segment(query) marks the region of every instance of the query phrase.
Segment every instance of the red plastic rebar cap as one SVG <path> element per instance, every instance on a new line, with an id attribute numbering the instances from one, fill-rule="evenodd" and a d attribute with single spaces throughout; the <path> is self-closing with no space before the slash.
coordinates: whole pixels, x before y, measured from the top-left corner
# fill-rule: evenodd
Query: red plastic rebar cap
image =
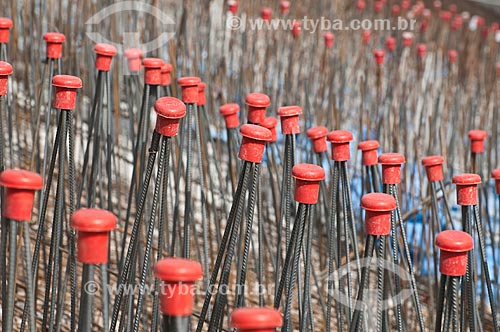
<path id="1" fill-rule="evenodd" d="M 271 131 L 259 125 L 245 124 L 240 129 L 240 133 L 243 137 L 239 152 L 239 158 L 248 162 L 261 163 L 264 151 L 266 142 L 270 142 L 272 139 L 272 135 Z"/>
<path id="2" fill-rule="evenodd" d="M 58 87 L 70 89 L 75 89 L 82 88 L 82 81 L 79 77 L 68 75 L 57 75 L 55 76 L 54 76 L 52 81 L 52 85 Z"/>
<path id="3" fill-rule="evenodd" d="M 181 258 L 166 258 L 159 261 L 155 264 L 154 270 L 156 278 L 166 282 L 170 282 L 174 283 L 179 282 L 192 283 L 202 278 L 203 274 L 202 268 L 200 263 L 195 261 Z"/>
<path id="4" fill-rule="evenodd" d="M 103 264 L 108 261 L 109 231 L 116 229 L 117 220 L 116 216 L 112 213 L 108 211 L 100 209 L 91 208 L 89 209 L 81 209 L 75 212 L 71 217 L 71 227 L 77 230 L 77 257 L 79 261 L 85 264 Z"/>
<path id="5" fill-rule="evenodd" d="M 385 184 L 399 184 L 401 181 L 401 165 L 405 162 L 405 158 L 402 154 L 394 153 L 384 153 L 379 156 L 378 161 L 382 166 L 382 182 Z"/>
<path id="6" fill-rule="evenodd" d="M 361 207 L 366 210 L 378 212 L 385 212 L 394 210 L 396 207 L 396 202 L 394 198 L 390 195 L 382 193 L 370 193 L 363 196 L 361 202 Z"/>
<path id="7" fill-rule="evenodd" d="M 456 57 L 457 59 L 458 54 L 456 50 L 449 50 L 447 54 L 448 54 L 448 59 L 451 64 L 455 63 L 456 61 Z"/>
<path id="8" fill-rule="evenodd" d="M 43 39 L 48 43 L 60 43 L 58 44 L 64 43 L 66 39 L 64 34 L 56 32 L 48 32 L 43 35 Z"/>
<path id="9" fill-rule="evenodd" d="M 10 35 L 10 30 L 13 24 L 12 20 L 8 18 L 1 18 L 0 16 L 0 43 L 6 44 L 9 43 Z"/>
<path id="10" fill-rule="evenodd" d="M 362 164 L 365 166 L 372 166 L 377 164 L 378 162 L 378 155 L 377 151 L 380 145 L 378 141 L 376 140 L 366 140 L 368 141 L 363 141 L 358 144 L 358 149 L 362 151 Z"/>
<path id="11" fill-rule="evenodd" d="M 166 258 L 157 262 L 154 269 L 156 278 L 160 279 L 162 283 L 160 295 L 160 309 L 163 315 L 178 317 L 184 317 L 189 316 L 193 313 L 194 295 L 194 283 L 198 280 L 202 278 L 203 273 L 201 264 L 195 261 L 181 258 Z"/>
<path id="12" fill-rule="evenodd" d="M 227 129 L 231 129 L 236 128 L 240 125 L 238 113 L 240 109 L 239 105 L 235 103 L 229 103 L 231 104 L 226 104 L 221 106 L 219 109 L 220 114 L 224 117 L 225 122 L 226 126 Z"/>
<path id="13" fill-rule="evenodd" d="M 118 53 L 117 52 L 116 48 L 112 45 L 101 43 L 99 43 L 95 45 L 94 50 L 96 54 L 105 56 L 112 57 L 116 55 Z"/>
<path id="14" fill-rule="evenodd" d="M 43 38 L 46 42 L 47 43 L 46 52 L 46 57 L 49 59 L 58 59 L 62 57 L 62 43 L 64 43 L 66 39 L 64 34 L 56 32 L 48 32 L 44 34 Z"/>
<path id="15" fill-rule="evenodd" d="M 276 142 L 277 140 L 277 132 L 276 128 L 278 121 L 275 117 L 266 117 L 260 124 L 260 126 L 270 130 L 272 134 L 272 137 L 271 142 Z"/>
<path id="16" fill-rule="evenodd" d="M 380 164 L 385 165 L 400 165 L 404 163 L 405 163 L 405 159 L 404 155 L 397 153 L 384 153 L 379 156 L 378 161 Z"/>
<path id="17" fill-rule="evenodd" d="M 164 63 L 162 59 L 158 58 L 144 58 L 143 61 L 143 66 L 148 69 L 160 69 L 160 71 L 163 64 Z"/>
<path id="18" fill-rule="evenodd" d="M 171 71 L 173 70 L 173 66 L 169 63 L 164 63 L 161 68 L 161 85 L 163 86 L 167 86 L 171 84 Z"/>
<path id="19" fill-rule="evenodd" d="M 406 47 L 410 47 L 413 41 L 414 35 L 413 33 L 409 32 L 403 32 L 402 36 L 403 40 L 403 45 Z"/>
<path id="20" fill-rule="evenodd" d="M 466 174 L 453 175 L 452 183 L 456 184 L 457 200 L 457 204 L 462 206 L 466 206 L 477 205 L 478 203 L 477 185 L 481 183 L 481 177 L 476 174 Z"/>
<path id="21" fill-rule="evenodd" d="M 500 168 L 496 168 L 498 169 L 494 169 L 491 173 L 491 177 L 495 180 L 495 186 L 497 195 L 500 195 Z"/>
<path id="22" fill-rule="evenodd" d="M 230 0 L 227 2 L 229 10 L 232 14 L 236 14 L 238 10 L 239 4 L 240 3 L 236 0 Z"/>
<path id="23" fill-rule="evenodd" d="M 0 96 L 6 95 L 7 94 L 8 84 L 8 76 L 12 74 L 13 70 L 12 66 L 8 63 L 6 62 L 0 61 Z"/>
<path id="24" fill-rule="evenodd" d="M 162 76 L 161 69 L 164 63 L 162 59 L 158 58 L 144 58 L 142 61 L 145 70 L 144 73 L 144 80 L 145 84 L 152 85 L 161 85 L 162 81 Z"/>
<path id="25" fill-rule="evenodd" d="M 182 89 L 182 99 L 184 103 L 189 104 L 196 104 L 199 99 L 199 95 L 198 86 L 201 82 L 201 79 L 198 77 L 182 77 L 177 80 L 179 85 Z"/>
<path id="26" fill-rule="evenodd" d="M 79 231 L 87 232 L 91 233 L 106 232 L 110 231 L 116 228 L 117 221 L 117 217 L 112 213 L 106 210 L 93 208 L 86 208 L 75 211 L 71 217 L 71 226 L 75 229 Z"/>
<path id="27" fill-rule="evenodd" d="M 198 100 L 197 104 L 200 106 L 205 105 L 206 103 L 206 98 L 205 93 L 206 85 L 204 82 L 200 82 L 198 86 Z"/>
<path id="28" fill-rule="evenodd" d="M 378 49 L 373 52 L 375 59 L 377 65 L 382 65 L 384 61 L 385 53 L 383 50 Z"/>
<path id="29" fill-rule="evenodd" d="M 297 202 L 304 204 L 316 204 L 318 200 L 320 181 L 325 180 L 325 173 L 322 167 L 317 165 L 309 164 L 298 164 L 293 167 L 292 171 L 292 175 L 295 179 L 295 190 L 294 197 Z"/>
<path id="30" fill-rule="evenodd" d="M 291 134 L 296 134 L 300 132 L 299 115 L 302 114 L 302 109 L 298 106 L 285 106 L 279 108 L 277 112 L 278 116 L 280 116 L 282 132 L 284 135 Z"/>
<path id="31" fill-rule="evenodd" d="M 76 89 L 82 88 L 82 80 L 76 76 L 64 75 L 55 75 L 52 80 L 52 85 L 56 87 L 54 102 L 54 107 L 59 109 L 66 110 L 72 110 L 75 108 L 77 92 Z"/>
<path id="32" fill-rule="evenodd" d="M 327 143 L 326 137 L 328 133 L 328 128 L 327 128 L 323 126 L 317 126 L 309 129 L 308 129 L 306 133 L 308 137 L 312 140 L 313 148 L 316 154 L 317 153 L 321 153 L 327 151 L 328 148 Z"/>
<path id="33" fill-rule="evenodd" d="M 334 33 L 330 32 L 325 32 L 323 35 L 326 47 L 329 48 L 333 47 L 335 37 Z"/>
<path id="34" fill-rule="evenodd" d="M 387 47 L 388 51 L 393 52 L 395 50 L 396 46 L 396 39 L 393 37 L 388 37 L 386 40 L 386 49 Z"/>
<path id="35" fill-rule="evenodd" d="M 363 196 L 361 200 L 361 207 L 366 210 L 365 217 L 365 230 L 367 234 L 377 236 L 384 236 L 390 234 L 391 224 L 391 213 L 396 207 L 396 199 L 390 195 L 382 193 L 370 193 Z"/>
<path id="36" fill-rule="evenodd" d="M 290 1 L 282 0 L 280 3 L 280 8 L 282 13 L 284 14 L 288 13 L 288 12 L 290 8 Z"/>
<path id="37" fill-rule="evenodd" d="M 173 71 L 173 66 L 169 63 L 163 63 L 162 67 L 161 68 L 161 72 L 164 73 L 171 73 L 172 69 Z"/>
<path id="38" fill-rule="evenodd" d="M 269 20 L 271 17 L 272 13 L 272 9 L 267 7 L 263 7 L 261 11 L 261 18 L 264 20 Z"/>
<path id="39" fill-rule="evenodd" d="M 484 151 L 484 141 L 487 137 L 487 135 L 486 131 L 480 130 L 470 130 L 468 134 L 468 136 L 471 142 L 471 144 L 470 148 L 472 153 L 483 153 Z"/>
<path id="40" fill-rule="evenodd" d="M 425 44 L 423 44 L 419 43 L 418 45 L 417 43 L 417 53 L 419 57 L 423 58 L 426 54 L 427 49 Z"/>
<path id="41" fill-rule="evenodd" d="M 257 308 L 243 307 L 244 308 L 239 308 L 233 311 L 231 315 L 231 326 L 239 330 L 246 330 L 265 331 L 267 330 L 272 331 L 282 326 L 283 322 L 282 315 L 278 310 L 274 309 L 261 307 Z"/>
<path id="42" fill-rule="evenodd" d="M 450 276 L 464 276 L 467 270 L 467 253 L 474 248 L 473 238 L 468 234 L 466 232 L 453 230 L 446 230 L 441 232 L 436 236 L 435 245 L 441 250 L 440 257 L 440 272 L 445 275 Z"/>
<path id="43" fill-rule="evenodd" d="M 436 156 L 438 155 L 434 156 L 429 156 L 422 159 L 422 165 L 426 168 L 426 172 L 428 179 L 432 182 L 436 181 L 440 181 L 444 179 L 443 170 L 442 166 L 444 163 L 444 158 L 441 156 Z"/>
<path id="44" fill-rule="evenodd" d="M 259 93 L 251 93 L 246 96 L 246 97 L 245 101 L 248 106 L 260 108 L 261 107 L 267 107 L 269 106 L 271 102 L 269 97 L 265 94 Z"/>
<path id="45" fill-rule="evenodd" d="M 0 175 L 0 185 L 6 187 L 5 200 L 3 205 L 2 214 L 5 218 L 20 221 L 27 221 L 31 220 L 31 216 L 34 200 L 35 191 L 41 189 L 43 185 L 43 179 L 39 174 L 23 170 L 10 169 L 3 171 Z"/>
<path id="46" fill-rule="evenodd" d="M 186 107 L 184 103 L 180 100 L 176 98 L 172 97 L 163 97 L 158 99 L 155 103 L 154 108 L 157 115 L 157 118 L 155 130 L 162 135 L 172 137 L 177 135 L 178 131 L 179 122 L 181 118 L 185 116 L 186 112 Z"/>
<path id="47" fill-rule="evenodd" d="M 351 132 L 346 130 L 337 130 L 330 132 L 327 136 L 327 140 L 332 143 L 332 159 L 335 161 L 346 161 L 350 159 L 350 151 L 349 142 L 353 140 L 353 136 Z"/>
<path id="48" fill-rule="evenodd" d="M 260 93 L 251 93 L 246 96 L 245 101 L 248 107 L 248 111 L 247 116 L 248 122 L 254 124 L 260 124 L 265 117 L 266 109 L 270 104 L 270 99 L 267 95 Z"/>

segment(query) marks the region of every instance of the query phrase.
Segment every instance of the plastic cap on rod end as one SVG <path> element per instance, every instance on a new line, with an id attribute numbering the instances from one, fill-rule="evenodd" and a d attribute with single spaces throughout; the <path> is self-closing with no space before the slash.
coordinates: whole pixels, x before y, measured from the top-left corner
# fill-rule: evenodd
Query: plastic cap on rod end
<path id="1" fill-rule="evenodd" d="M 417 45 L 417 53 L 418 57 L 423 58 L 425 57 L 427 50 L 426 45 L 421 43 L 420 43 L 418 44 Z"/>
<path id="2" fill-rule="evenodd" d="M 238 112 L 239 114 L 240 109 L 239 105 L 235 103 L 231 103 L 220 106 L 219 111 L 220 113 L 224 118 L 227 130 L 228 129 L 233 129 L 239 127 L 240 123 L 239 118 Z"/>
<path id="3" fill-rule="evenodd" d="M 335 37 L 334 33 L 330 32 L 325 32 L 323 35 L 326 49 L 327 48 L 332 48 L 334 44 L 334 41 Z"/>
<path id="4" fill-rule="evenodd" d="M 160 287 L 160 310 L 163 315 L 178 317 L 190 316 L 193 312 L 194 296 L 194 283 L 202 278 L 203 274 L 201 263 L 192 260 L 181 258 L 164 258 L 156 263 L 154 269 L 155 277 L 159 279 L 162 283 Z"/>
<path id="5" fill-rule="evenodd" d="M 380 66 L 382 65 L 384 61 L 385 53 L 383 50 L 378 49 L 373 52 L 375 58 L 376 64 Z"/>
<path id="6" fill-rule="evenodd" d="M 204 82 L 200 82 L 198 86 L 198 100 L 197 104 L 198 106 L 202 106 L 206 104 L 206 97 L 205 93 L 206 85 Z"/>
<path id="7" fill-rule="evenodd" d="M 127 58 L 128 70 L 131 72 L 139 72 L 141 68 L 142 64 L 142 59 L 143 53 L 140 49 L 136 48 L 129 48 L 124 51 L 124 57 Z"/>
<path id="8" fill-rule="evenodd" d="M 13 25 L 13 21 L 11 19 L 3 17 L 0 17 L 0 44 L 5 44 L 9 43 L 10 37 L 10 29 L 11 29 Z"/>
<path id="9" fill-rule="evenodd" d="M 248 108 L 247 118 L 249 123 L 254 124 L 260 124 L 265 117 L 266 109 L 271 103 L 269 96 L 261 93 L 251 93 L 246 96 L 245 103 L 247 104 Z"/>
<path id="10" fill-rule="evenodd" d="M 404 47 L 409 47 L 411 46 L 413 42 L 414 34 L 410 32 L 403 32 L 402 36 L 403 40 L 403 43 Z"/>
<path id="11" fill-rule="evenodd" d="M 162 97 L 155 102 L 154 109 L 157 115 L 156 125 L 155 130 L 162 135 L 172 137 L 177 135 L 180 119 L 184 117 L 186 113 L 186 107 L 184 103 L 178 99 L 173 97 Z"/>
<path id="12" fill-rule="evenodd" d="M 440 271 L 443 275 L 452 276 L 462 276 L 466 274 L 467 268 L 467 255 L 469 251 L 473 249 L 474 245 L 472 237 L 466 232 L 455 230 L 446 230 L 441 232 L 436 236 L 435 245 L 441 250 L 440 255 Z"/>
<path id="13" fill-rule="evenodd" d="M 326 137 L 328 133 L 328 128 L 323 126 L 316 126 L 307 130 L 306 135 L 311 139 L 313 147 L 315 153 L 321 153 L 327 151 L 328 147 L 327 146 L 327 142 Z"/>
<path id="14" fill-rule="evenodd" d="M 65 41 L 66 39 L 64 34 L 56 32 L 48 32 L 43 35 L 43 38 L 46 42 L 46 57 L 49 59 L 58 59 L 62 57 L 62 45 Z"/>
<path id="15" fill-rule="evenodd" d="M 437 156 L 429 156 L 422 159 L 422 164 L 425 168 L 428 179 L 430 182 L 441 181 L 444 179 L 443 169 L 444 159 L 442 156 L 439 156 L 435 155 Z"/>
<path id="16" fill-rule="evenodd" d="M 0 173 L 0 185 L 6 188 L 6 189 L 2 212 L 3 217 L 11 220 L 24 221 L 30 221 L 34 202 L 35 191 L 42 189 L 43 183 L 43 179 L 39 174 L 24 170 L 10 169 Z"/>
<path id="17" fill-rule="evenodd" d="M 261 16 L 262 20 L 267 21 L 269 21 L 271 19 L 272 13 L 272 9 L 267 7 L 265 7 L 261 9 Z"/>
<path id="18" fill-rule="evenodd" d="M 495 180 L 495 186 L 497 195 L 500 195 L 500 168 L 496 168 L 498 169 L 494 169 L 491 173 L 491 177 Z"/>
<path id="19" fill-rule="evenodd" d="M 250 162 L 257 163 L 261 163 L 266 143 L 272 141 L 272 135 L 271 131 L 259 125 L 245 124 L 240 129 L 240 134 L 243 136 L 240 148 L 238 157 L 243 160 Z"/>
<path id="20" fill-rule="evenodd" d="M 384 184 L 400 184 L 401 180 L 401 167 L 405 162 L 405 158 L 402 154 L 394 153 L 384 153 L 379 156 L 378 161 L 382 166 L 382 180 Z"/>
<path id="21" fill-rule="evenodd" d="M 350 159 L 350 148 L 349 143 L 353 140 L 353 136 L 351 132 L 346 130 L 337 130 L 330 132 L 327 136 L 327 140 L 332 143 L 332 160 L 337 161 L 346 161 Z"/>
<path id="22" fill-rule="evenodd" d="M 279 108 L 277 112 L 279 118 L 280 116 L 282 133 L 285 135 L 290 134 L 296 134 L 300 133 L 299 117 L 302 113 L 301 107 L 297 106 L 285 106 Z"/>
<path id="23" fill-rule="evenodd" d="M 78 89 L 82 88 L 82 81 L 79 77 L 68 75 L 55 75 L 52 80 L 52 84 L 55 88 L 54 107 L 58 109 L 67 110 L 74 110 L 76 104 L 77 90 Z"/>
<path id="24" fill-rule="evenodd" d="M 487 135 L 486 131 L 480 130 L 471 130 L 468 132 L 468 136 L 471 142 L 471 146 L 470 148 L 472 153 L 484 153 L 484 142 L 487 137 Z"/>
<path id="25" fill-rule="evenodd" d="M 283 14 L 287 14 L 289 12 L 290 6 L 290 1 L 282 0 L 280 3 L 280 9 L 282 13 Z"/>
<path id="26" fill-rule="evenodd" d="M 476 174 L 466 173 L 453 176 L 452 182 L 456 185 L 457 199 L 457 204 L 463 206 L 478 205 L 478 200 L 477 187 L 481 182 L 481 177 Z"/>
<path id="27" fill-rule="evenodd" d="M 380 146 L 379 142 L 376 140 L 365 140 L 367 141 L 363 141 L 358 144 L 358 149 L 362 151 L 362 165 L 365 166 L 370 166 L 377 165 L 378 161 L 378 155 L 377 151 Z"/>
<path id="28" fill-rule="evenodd" d="M 294 197 L 297 202 L 304 204 L 316 204 L 318 200 L 320 181 L 325 180 L 325 173 L 322 167 L 312 164 L 307 164 L 299 164 L 294 166 L 292 170 L 292 175 L 295 179 L 295 190 Z"/>
<path id="29" fill-rule="evenodd" d="M 77 257 L 78 261 L 87 264 L 103 264 L 108 262 L 109 232 L 115 229 L 117 224 L 117 217 L 112 213 L 106 210 L 93 208 L 86 208 L 75 211 L 71 217 L 71 227 L 77 230 Z"/>
<path id="30" fill-rule="evenodd" d="M 260 125 L 265 128 L 270 130 L 272 134 L 272 138 L 270 142 L 276 142 L 277 140 L 277 132 L 276 128 L 278 121 L 275 117 L 266 117 L 261 123 Z"/>
<path id="31" fill-rule="evenodd" d="M 386 40 L 386 47 L 389 52 L 393 52 L 395 50 L 396 46 L 396 39 L 393 37 L 388 37 Z"/>
<path id="32" fill-rule="evenodd" d="M 248 307 L 243 307 L 234 310 L 231 315 L 231 326 L 237 330 L 235 331 L 258 332 L 274 332 L 283 325 L 283 321 L 282 315 L 278 310 L 269 308 L 259 307 L 254 308 Z"/>
<path id="33" fill-rule="evenodd" d="M 95 65 L 96 69 L 100 71 L 110 71 L 111 67 L 112 58 L 117 54 L 117 50 L 114 46 L 107 44 L 100 43 L 95 45 L 94 50 L 96 54 L 96 58 Z"/>
<path id="34" fill-rule="evenodd" d="M 238 0 L 230 0 L 226 3 L 228 4 L 228 9 L 233 15 L 237 14 L 238 10 L 239 4 Z"/>
<path id="35" fill-rule="evenodd" d="M 3 96 L 7 94 L 8 84 L 8 77 L 13 73 L 13 69 L 11 65 L 11 64 L 8 63 L 3 61 L 0 61 L 0 96 Z"/>
<path id="36" fill-rule="evenodd" d="M 370 42 L 371 36 L 371 31 L 369 30 L 365 30 L 363 31 L 362 32 L 362 38 L 364 43 L 367 44 Z"/>
<path id="37" fill-rule="evenodd" d="M 201 83 L 201 79 L 198 77 L 182 77 L 178 79 L 178 84 L 182 89 L 182 99 L 184 103 L 189 104 L 197 104 L 199 96 L 198 85 Z"/>
<path id="38" fill-rule="evenodd" d="M 161 86 L 169 86 L 171 83 L 171 73 L 173 69 L 173 66 L 169 63 L 164 63 L 161 68 Z"/>
<path id="39" fill-rule="evenodd" d="M 456 57 L 457 59 L 458 54 L 456 50 L 450 50 L 447 52 L 448 58 L 448 60 L 450 64 L 454 64 L 456 61 Z"/>
<path id="40" fill-rule="evenodd" d="M 396 199 L 390 195 L 382 193 L 370 193 L 363 196 L 361 200 L 361 207 L 366 210 L 365 217 L 365 229 L 367 234 L 377 236 L 384 236 L 390 234 L 391 226 L 391 213 L 396 207 Z"/>
<path id="41" fill-rule="evenodd" d="M 157 85 L 155 86 L 161 85 L 162 80 L 162 76 L 161 71 L 163 64 L 163 60 L 159 58 L 144 58 L 142 62 L 144 69 L 144 80 L 145 84 L 152 85 Z"/>

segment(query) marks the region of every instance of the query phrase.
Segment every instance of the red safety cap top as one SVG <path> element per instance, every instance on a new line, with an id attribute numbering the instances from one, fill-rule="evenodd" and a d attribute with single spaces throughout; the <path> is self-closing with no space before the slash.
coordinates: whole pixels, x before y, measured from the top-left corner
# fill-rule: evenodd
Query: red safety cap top
<path id="1" fill-rule="evenodd" d="M 277 115 L 281 117 L 285 117 L 296 116 L 302 114 L 302 110 L 300 106 L 283 106 L 285 107 L 280 107 L 277 112 Z"/>
<path id="2" fill-rule="evenodd" d="M 359 142 L 358 147 L 359 150 L 364 151 L 368 151 L 378 149 L 380 145 L 378 141 L 376 140 L 365 140 L 367 141 L 363 141 Z"/>
<path id="3" fill-rule="evenodd" d="M 427 49 L 425 44 L 423 44 L 419 43 L 418 45 L 417 43 L 417 53 L 419 57 L 424 57 L 426 54 Z"/>
<path id="4" fill-rule="evenodd" d="M 444 158 L 441 156 L 436 155 L 434 156 L 429 156 L 422 159 L 422 165 L 426 167 L 445 164 L 444 163 Z"/>
<path id="5" fill-rule="evenodd" d="M 329 142 L 336 143 L 345 143 L 349 142 L 353 140 L 353 136 L 351 132 L 346 130 L 334 130 L 327 135 L 327 139 Z"/>
<path id="6" fill-rule="evenodd" d="M 269 20 L 271 17 L 272 13 L 272 9 L 267 7 L 265 7 L 261 9 L 261 18 L 264 20 Z"/>
<path id="7" fill-rule="evenodd" d="M 156 68 L 161 69 L 161 68 L 163 64 L 164 63 L 162 59 L 158 58 L 144 58 L 143 61 L 143 66 L 146 68 Z"/>
<path id="8" fill-rule="evenodd" d="M 240 134 L 245 137 L 259 141 L 271 142 L 272 138 L 272 134 L 268 129 L 261 126 L 260 125 L 244 124 L 240 129 Z"/>
<path id="9" fill-rule="evenodd" d="M 32 172 L 24 170 L 13 169 L 9 169 L 4 171 L 0 174 L 0 185 L 8 188 L 19 189 L 34 190 L 38 190 L 42 189 L 43 185 L 43 178 L 39 174 Z"/>
<path id="10" fill-rule="evenodd" d="M 241 330 L 275 329 L 282 326 L 283 322 L 282 315 L 278 310 L 269 308 L 265 308 L 261 307 L 257 308 L 243 307 L 244 308 L 239 308 L 233 311 L 231 315 L 231 327 Z"/>
<path id="11" fill-rule="evenodd" d="M 325 137 L 328 133 L 328 128 L 323 126 L 316 126 L 307 130 L 306 135 L 311 139 L 315 139 Z"/>
<path id="12" fill-rule="evenodd" d="M 11 19 L 3 17 L 0 17 L 0 29 L 10 29 L 13 25 L 13 21 Z"/>
<path id="13" fill-rule="evenodd" d="M 378 49 L 373 52 L 377 65 L 382 65 L 384 60 L 385 54 L 386 53 L 382 50 Z"/>
<path id="14" fill-rule="evenodd" d="M 52 81 L 52 85 L 56 86 L 57 87 L 61 87 L 71 89 L 75 89 L 82 88 L 82 81 L 79 77 L 68 75 L 57 75 L 53 77 Z"/>
<path id="15" fill-rule="evenodd" d="M 278 120 L 274 117 L 267 117 L 260 123 L 260 127 L 261 126 L 268 129 L 272 129 L 276 127 L 278 122 Z"/>
<path id="16" fill-rule="evenodd" d="M 239 112 L 240 110 L 240 108 L 238 104 L 234 103 L 228 103 L 230 104 L 225 104 L 221 106 L 220 105 L 219 111 L 221 115 L 226 116 L 235 114 Z"/>
<path id="17" fill-rule="evenodd" d="M 198 90 L 199 92 L 203 92 L 206 88 L 206 84 L 204 82 L 200 82 L 198 85 Z"/>
<path id="18" fill-rule="evenodd" d="M 128 59 L 137 59 L 142 57 L 143 56 L 143 52 L 140 49 L 136 48 L 129 48 L 124 51 L 124 56 Z"/>
<path id="19" fill-rule="evenodd" d="M 487 132 L 483 130 L 471 130 L 468 132 L 468 136 L 471 140 L 475 140 L 477 141 L 486 139 L 487 135 Z"/>
<path id="20" fill-rule="evenodd" d="M 378 161 L 380 164 L 385 165 L 399 165 L 405 163 L 405 159 L 404 155 L 397 153 L 384 153 L 379 156 Z"/>
<path id="21" fill-rule="evenodd" d="M 12 65 L 6 62 L 2 61 L 0 61 L 0 75 L 4 76 L 6 75 L 10 75 L 13 73 L 13 69 Z"/>
<path id="22" fill-rule="evenodd" d="M 197 86 L 201 83 L 201 79 L 198 77 L 182 77 L 178 79 L 178 84 L 182 87 Z"/>
<path id="23" fill-rule="evenodd" d="M 474 246 L 472 237 L 467 233 L 462 231 L 454 230 L 446 230 L 439 233 L 436 237 L 435 241 L 435 245 L 439 248 L 444 251 L 453 252 L 465 252 L 473 249 Z"/>
<path id="24" fill-rule="evenodd" d="M 202 267 L 200 263 L 196 261 L 191 260 L 182 258 L 175 258 L 171 257 L 160 260 L 156 263 L 154 270 L 156 278 L 166 282 L 174 282 L 172 283 L 181 282 L 192 283 L 202 278 L 203 274 Z"/>
<path id="25" fill-rule="evenodd" d="M 186 113 L 186 107 L 184 103 L 180 100 L 176 98 L 172 97 L 163 97 L 158 99 L 155 103 L 154 108 L 157 115 L 164 118 L 173 119 L 178 119 L 184 117 Z"/>
<path id="26" fill-rule="evenodd" d="M 265 94 L 259 93 L 251 93 L 246 96 L 246 97 L 245 101 L 248 106 L 255 107 L 267 107 L 269 106 L 271 102 L 269 97 Z"/>
<path id="27" fill-rule="evenodd" d="M 117 52 L 116 48 L 112 45 L 101 43 L 97 44 L 96 44 L 94 48 L 95 53 L 106 56 L 115 56 Z"/>
<path id="28" fill-rule="evenodd" d="M 367 210 L 380 212 L 389 211 L 396 209 L 396 202 L 395 198 L 390 195 L 383 193 L 368 193 L 363 196 L 361 200 L 361 207 Z"/>
<path id="29" fill-rule="evenodd" d="M 48 32 L 43 35 L 43 38 L 46 42 L 51 43 L 61 43 L 65 42 L 66 39 L 64 34 L 56 32 Z"/>
<path id="30" fill-rule="evenodd" d="M 88 232 L 105 232 L 113 230 L 116 228 L 117 221 L 117 217 L 112 213 L 106 210 L 93 208 L 85 208 L 77 211 L 72 214 L 71 219 L 71 226 L 75 229 L 79 231 Z"/>
<path id="31" fill-rule="evenodd" d="M 161 67 L 161 72 L 164 73 L 170 73 L 172 71 L 173 67 L 170 63 L 163 63 L 163 65 Z"/>
<path id="32" fill-rule="evenodd" d="M 494 169 L 491 173 L 491 177 L 496 180 L 500 180 L 500 168 L 496 168 L 498 169 Z"/>
<path id="33" fill-rule="evenodd" d="M 453 176 L 452 181 L 454 183 L 457 185 L 476 185 L 480 183 L 481 183 L 481 177 L 477 174 L 467 173 L 463 173 L 465 174 L 461 174 Z"/>
<path id="34" fill-rule="evenodd" d="M 321 181 L 325 179 L 325 173 L 322 167 L 312 164 L 308 164 L 304 163 L 295 165 L 292 169 L 292 176 L 297 179 L 305 181 L 310 181 L 314 182 Z"/>
<path id="35" fill-rule="evenodd" d="M 280 8 L 282 12 L 283 13 L 287 13 L 289 11 L 290 7 L 290 1 L 282 0 L 280 3 Z"/>
<path id="36" fill-rule="evenodd" d="M 386 48 L 391 52 L 395 50 L 396 46 L 396 39 L 393 37 L 388 37 L 386 40 Z"/>

